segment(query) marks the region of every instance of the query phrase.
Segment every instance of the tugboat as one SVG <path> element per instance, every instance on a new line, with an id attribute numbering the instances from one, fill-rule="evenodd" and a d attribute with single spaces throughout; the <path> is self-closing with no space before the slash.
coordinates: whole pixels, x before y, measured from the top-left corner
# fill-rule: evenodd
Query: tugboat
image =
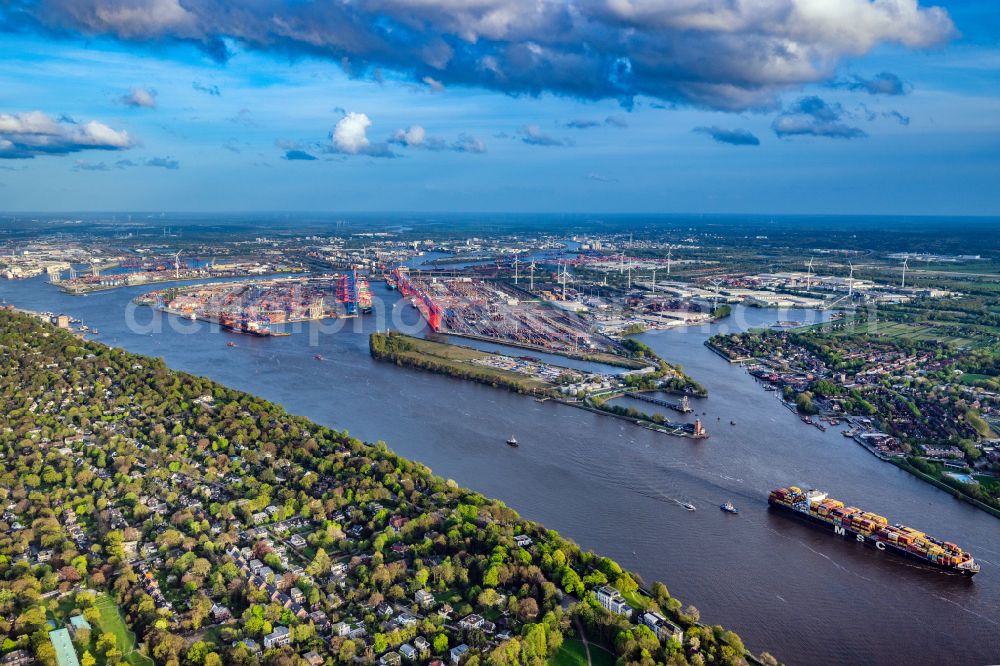
<path id="1" fill-rule="evenodd" d="M 507 445 L 514 448 L 519 447 L 519 444 L 515 437 L 512 435 L 506 442 Z"/>
<path id="2" fill-rule="evenodd" d="M 724 504 L 720 505 L 720 509 L 725 512 L 733 514 L 738 514 L 739 510 L 733 505 L 731 501 L 726 501 Z"/>

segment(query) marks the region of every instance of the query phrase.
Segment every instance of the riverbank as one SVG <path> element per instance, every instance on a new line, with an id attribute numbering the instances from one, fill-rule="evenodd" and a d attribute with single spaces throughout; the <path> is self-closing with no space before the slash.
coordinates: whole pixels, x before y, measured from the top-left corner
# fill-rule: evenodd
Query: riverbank
<path id="1" fill-rule="evenodd" d="M 369 337 L 369 349 L 373 358 L 423 370 L 498 387 L 502 387 L 520 393 L 552 397 L 559 396 L 554 384 L 536 379 L 523 374 L 480 364 L 494 355 L 465 347 L 437 342 L 393 332 L 385 333 L 372 333 Z"/>
<path id="2" fill-rule="evenodd" d="M 912 388 L 903 394 L 904 383 L 916 376 L 926 384 L 931 379 L 917 368 L 938 366 L 934 379 L 945 376 L 953 361 L 938 361 L 933 353 L 921 348 L 901 350 L 892 342 L 873 349 L 846 347 L 862 362 L 850 373 L 836 372 L 830 367 L 840 359 L 822 345 L 852 345 L 850 340 L 794 336 L 782 332 L 752 331 L 738 336 L 716 336 L 705 341 L 705 346 L 730 362 L 753 361 L 746 370 L 757 382 L 781 391 L 778 395 L 782 404 L 806 422 L 816 425 L 811 416 L 848 421 L 852 427 L 850 438 L 880 460 L 900 467 L 995 517 L 1000 517 L 1000 501 L 996 496 L 998 484 L 994 477 L 987 475 L 981 485 L 950 483 L 940 477 L 940 470 L 927 460 L 927 454 L 937 441 L 961 454 L 971 455 L 967 448 L 959 449 L 951 444 L 967 438 L 970 447 L 985 446 L 985 438 L 968 427 L 968 410 L 955 408 L 951 411 L 941 406 L 940 398 L 930 391 Z M 972 458 L 948 462 L 957 469 L 970 471 L 976 458 L 990 449 L 976 449 Z M 886 373 L 897 381 L 891 389 L 869 379 Z M 871 368 L 880 368 L 883 372 L 875 373 Z"/>
<path id="3" fill-rule="evenodd" d="M 756 652 L 770 646 L 789 664 L 867 663 L 880 666 L 931 661 L 964 664 L 991 664 L 996 652 L 982 632 L 1000 618 L 1000 567 L 986 563 L 972 585 L 916 566 L 855 551 L 854 544 L 832 539 L 803 539 L 802 526 L 767 514 L 764 499 L 771 488 L 790 483 L 826 489 L 964 546 L 985 560 L 996 561 L 996 519 L 892 465 L 883 464 L 835 432 L 794 425 L 771 394 L 760 389 L 739 366 L 723 362 L 702 343 L 715 329 L 681 328 L 639 336 L 661 356 L 679 362 L 708 388 L 712 399 L 704 405 L 711 441 L 690 446 L 621 419 L 565 409 L 476 383 L 457 385 L 451 378 L 427 372 L 409 372 L 370 357 L 368 335 L 386 324 L 373 315 L 354 319 L 355 324 L 314 338 L 305 333 L 278 340 L 246 339 L 235 351 L 206 329 L 193 336 L 164 325 L 161 332 L 135 331 L 125 313 L 136 288 L 75 300 L 41 280 L 0 281 L 0 297 L 32 309 L 65 312 L 101 330 L 100 339 L 119 348 L 165 359 L 169 365 L 265 396 L 297 413 L 365 440 L 390 442 L 396 451 L 433 469 L 437 474 L 505 502 L 510 507 L 639 572 L 646 581 L 666 580 L 673 595 L 696 603 L 704 622 L 733 627 Z M 737 308 L 733 318 L 722 322 L 727 331 L 760 327 L 789 315 L 785 311 Z M 407 331 L 418 327 L 418 313 L 395 293 L 374 282 L 373 289 Z M 713 508 L 730 498 L 742 509 L 737 518 Z M 499 441 L 515 433 L 522 446 L 513 450 Z M 700 510 L 689 513 L 669 498 L 694 502 Z M 822 613 L 827 630 L 816 632 L 816 613 Z M 802 312 L 803 320 L 819 320 L 823 314 Z"/>

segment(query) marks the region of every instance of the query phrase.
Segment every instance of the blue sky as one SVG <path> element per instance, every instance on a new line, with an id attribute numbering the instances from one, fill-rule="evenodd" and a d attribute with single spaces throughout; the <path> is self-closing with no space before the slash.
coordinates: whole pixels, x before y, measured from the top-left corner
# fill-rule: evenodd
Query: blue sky
<path id="1" fill-rule="evenodd" d="M 0 7 L 0 157 L 0 209 L 28 211 L 118 210 L 235 211 L 381 211 L 700 212 L 1000 215 L 1000 10 L 995 0 L 916 5 L 889 24 L 862 5 L 850 16 L 821 14 L 822 27 L 791 20 L 767 39 L 807 58 L 784 58 L 751 22 L 774 16 L 727 16 L 710 0 L 682 3 L 705 6 L 698 15 L 661 16 L 667 2 L 554 3 L 593 13 L 586 25 L 545 41 L 567 19 L 561 14 L 539 18 L 536 25 L 510 25 L 510 7 L 523 16 L 525 0 L 483 0 L 498 12 L 487 20 L 452 11 L 457 0 L 380 0 L 378 15 L 349 16 L 360 32 L 340 35 L 344 17 L 304 13 L 299 4 L 265 0 L 271 20 L 242 17 L 237 27 L 212 0 L 190 4 L 173 0 L 23 0 Z M 623 46 L 619 26 L 635 20 L 649 40 Z M 756 0 L 757 7 L 828 4 L 828 0 Z M 276 37 L 272 19 L 284 10 L 292 26 Z M 407 23 L 415 5 L 428 13 L 419 24 Z M 874 4 L 914 5 L 911 0 L 874 0 Z M 522 56 L 544 50 L 544 62 Z M 872 5 L 868 0 L 842 0 L 843 4 Z"/>

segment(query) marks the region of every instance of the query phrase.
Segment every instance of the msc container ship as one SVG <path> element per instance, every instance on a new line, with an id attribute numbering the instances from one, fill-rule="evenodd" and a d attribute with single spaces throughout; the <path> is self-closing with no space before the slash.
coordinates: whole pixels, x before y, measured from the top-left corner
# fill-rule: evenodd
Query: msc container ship
<path id="1" fill-rule="evenodd" d="M 845 506 L 844 502 L 831 498 L 824 492 L 816 490 L 802 491 L 798 486 L 774 489 L 768 496 L 769 506 L 789 511 L 811 522 L 828 527 L 841 536 L 849 537 L 878 549 L 891 552 L 940 568 L 972 577 L 979 572 L 980 566 L 971 555 L 955 544 L 939 540 L 913 528 L 898 524 L 890 525 L 887 518 L 855 507 Z"/>

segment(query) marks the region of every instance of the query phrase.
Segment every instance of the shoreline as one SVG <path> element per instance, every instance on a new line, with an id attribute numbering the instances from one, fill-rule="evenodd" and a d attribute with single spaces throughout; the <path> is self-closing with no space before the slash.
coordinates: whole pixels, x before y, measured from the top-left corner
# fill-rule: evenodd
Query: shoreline
<path id="1" fill-rule="evenodd" d="M 884 455 L 862 441 L 858 435 L 852 435 L 850 438 L 881 461 L 892 464 L 899 468 L 944 491 L 956 498 L 968 503 L 996 518 L 1000 518 L 1000 509 L 995 508 L 979 500 L 944 482 L 917 469 L 911 464 L 908 456 L 898 457 Z M 795 405 L 778 396 L 779 401 L 794 414 L 800 415 Z M 717 350 L 706 341 L 705 345 L 724 358 L 728 358 L 721 351 Z M 837 418 L 848 420 L 852 418 L 861 418 L 855 415 L 837 415 Z M 751 375 L 755 383 L 762 387 L 763 382 Z"/>

